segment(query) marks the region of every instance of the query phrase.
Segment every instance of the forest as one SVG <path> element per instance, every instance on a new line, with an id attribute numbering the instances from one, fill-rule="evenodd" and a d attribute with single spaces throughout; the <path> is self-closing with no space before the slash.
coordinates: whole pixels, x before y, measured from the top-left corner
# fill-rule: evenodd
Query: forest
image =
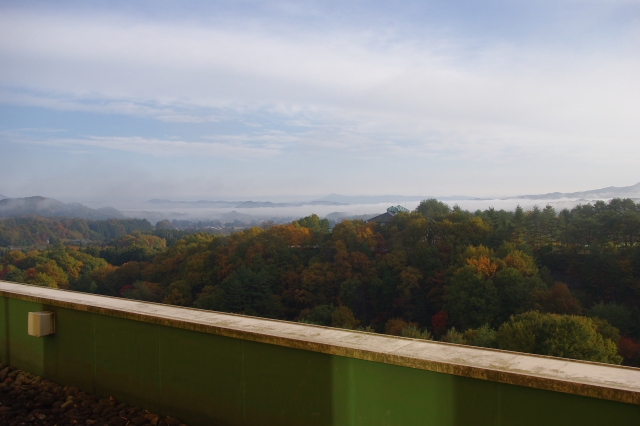
<path id="1" fill-rule="evenodd" d="M 35 217 L 30 216 L 0 219 L 0 247 L 28 247 L 38 245 L 56 244 L 62 241 L 107 241 L 127 234 L 134 231 L 151 231 L 155 228 L 147 220 L 141 219 L 120 219 L 98 220 Z"/>
<path id="2" fill-rule="evenodd" d="M 329 222 L 314 215 L 283 225 L 254 227 L 227 235 L 184 231 L 151 226 L 147 221 L 126 222 L 69 220 L 63 228 L 73 230 L 46 246 L 2 251 L 0 261 L 0 279 L 31 284 L 162 303 L 409 337 L 640 367 L 640 205 L 629 199 L 602 201 L 556 212 L 552 206 L 531 209 L 468 211 L 431 199 L 423 201 L 412 213 L 397 213 L 388 225 L 345 220 L 330 229 Z M 13 218 L 0 221 L 0 238 L 21 238 L 26 242 L 35 240 L 47 222 L 37 218 Z M 97 243 L 87 245 L 77 241 L 91 237 Z"/>

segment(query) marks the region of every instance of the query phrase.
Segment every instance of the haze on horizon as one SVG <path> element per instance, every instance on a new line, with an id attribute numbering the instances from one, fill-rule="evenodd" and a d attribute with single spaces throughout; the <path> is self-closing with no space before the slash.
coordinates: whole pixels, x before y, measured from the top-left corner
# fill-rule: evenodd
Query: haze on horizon
<path id="1" fill-rule="evenodd" d="M 0 193 L 12 197 L 39 195 L 67 200 L 112 199 L 312 199 L 329 194 L 467 195 L 480 197 L 579 191 L 610 186 L 628 186 L 640 181 L 637 169 L 640 105 L 640 0 L 596 0 L 453 2 L 221 1 L 55 2 L 9 0 L 0 4 Z"/>

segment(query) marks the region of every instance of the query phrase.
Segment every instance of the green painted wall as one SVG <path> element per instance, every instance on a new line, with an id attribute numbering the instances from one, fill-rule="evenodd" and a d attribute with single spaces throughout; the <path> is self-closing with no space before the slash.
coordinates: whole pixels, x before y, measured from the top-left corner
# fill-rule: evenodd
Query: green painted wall
<path id="1" fill-rule="evenodd" d="M 335 356 L 166 327 L 84 312 L 0 298 L 0 361 L 40 374 L 67 385 L 75 385 L 86 391 L 116 398 L 152 411 L 181 418 L 191 426 L 204 425 L 342 425 L 346 426 L 477 425 L 508 426 L 549 425 L 640 425 L 640 406 L 509 385 Z M 57 312 L 57 335 L 38 339 L 26 335 L 27 311 L 46 310 Z"/>
<path id="2" fill-rule="evenodd" d="M 9 364 L 8 336 L 8 299 L 0 297 L 0 363 Z"/>
<path id="3" fill-rule="evenodd" d="M 5 330 L 4 336 L 3 349 L 0 353 L 2 356 L 2 363 L 9 363 L 14 367 L 35 373 L 39 375 L 43 374 L 44 345 L 46 338 L 38 338 L 27 335 L 27 320 L 28 312 L 42 311 L 42 305 L 25 301 L 7 298 L 1 298 L 0 305 L 4 307 L 0 327 Z"/>

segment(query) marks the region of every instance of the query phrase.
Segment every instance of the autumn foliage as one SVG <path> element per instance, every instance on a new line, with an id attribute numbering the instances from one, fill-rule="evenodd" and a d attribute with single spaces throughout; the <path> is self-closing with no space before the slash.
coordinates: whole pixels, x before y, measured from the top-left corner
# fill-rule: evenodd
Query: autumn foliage
<path id="1" fill-rule="evenodd" d="M 565 356 L 544 346 L 544 340 L 522 342 L 507 338 L 507 330 L 523 328 L 529 333 L 561 326 L 575 329 L 601 349 L 566 351 L 573 357 L 618 363 L 615 346 L 628 365 L 640 363 L 640 243 L 640 207 L 629 200 L 614 200 L 558 213 L 550 207 L 532 210 L 468 212 L 434 200 L 425 200 L 412 214 L 397 213 L 388 225 L 345 220 L 329 229 L 328 222 L 313 215 L 285 225 L 250 228 L 227 235 L 193 233 L 174 238 L 165 225 L 142 231 L 143 223 L 123 223 L 95 224 L 62 223 L 58 241 L 19 250 L 4 250 L 0 259 L 0 279 L 155 302 L 391 334 L 411 338 L 438 338 L 449 342 L 494 347 L 502 346 Z M 43 227 L 44 221 L 3 222 L 0 235 L 35 235 L 28 226 Z M 113 233 L 108 240 L 96 238 L 92 244 L 83 244 L 76 239 Z M 51 229 L 58 225 L 46 222 Z"/>

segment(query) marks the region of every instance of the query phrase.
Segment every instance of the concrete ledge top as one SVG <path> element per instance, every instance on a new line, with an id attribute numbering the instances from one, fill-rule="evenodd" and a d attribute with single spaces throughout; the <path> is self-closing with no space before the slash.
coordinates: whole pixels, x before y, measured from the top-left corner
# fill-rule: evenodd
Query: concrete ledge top
<path id="1" fill-rule="evenodd" d="M 0 296 L 40 303 L 46 305 L 84 311 L 183 329 L 311 351 L 473 378 L 591 397 L 640 405 L 640 369 L 589 362 L 526 354 L 437 342 L 404 338 L 275 320 L 266 319 L 144 302 L 0 281 Z"/>

